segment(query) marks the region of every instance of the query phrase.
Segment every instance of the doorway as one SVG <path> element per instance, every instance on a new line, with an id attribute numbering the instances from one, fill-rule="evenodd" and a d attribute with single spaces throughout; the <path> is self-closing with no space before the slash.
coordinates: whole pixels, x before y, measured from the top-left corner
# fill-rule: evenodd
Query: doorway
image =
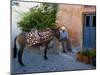
<path id="1" fill-rule="evenodd" d="M 84 17 L 84 24 L 83 28 L 84 26 L 83 31 L 83 47 L 86 48 L 96 48 L 96 15 L 94 14 L 85 14 Z"/>

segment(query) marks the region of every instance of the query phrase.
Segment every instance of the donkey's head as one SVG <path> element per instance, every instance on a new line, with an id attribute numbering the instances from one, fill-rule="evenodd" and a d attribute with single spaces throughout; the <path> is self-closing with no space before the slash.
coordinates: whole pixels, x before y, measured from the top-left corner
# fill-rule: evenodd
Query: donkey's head
<path id="1" fill-rule="evenodd" d="M 57 38 L 59 41 L 60 39 L 60 29 L 59 28 L 56 28 L 52 29 L 53 36 Z"/>

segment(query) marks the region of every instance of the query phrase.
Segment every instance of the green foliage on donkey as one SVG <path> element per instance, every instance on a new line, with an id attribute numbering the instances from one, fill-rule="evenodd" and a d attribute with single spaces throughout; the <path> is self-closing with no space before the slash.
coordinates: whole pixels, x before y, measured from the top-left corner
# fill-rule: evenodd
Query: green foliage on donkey
<path id="1" fill-rule="evenodd" d="M 33 8 L 32 7 L 30 11 L 25 13 L 21 21 L 18 22 L 18 27 L 21 28 L 22 31 L 27 32 L 31 30 L 31 28 L 41 29 L 50 28 L 55 28 L 56 27 L 55 23 L 57 10 L 57 4 L 53 4 L 41 3 L 41 4 Z"/>

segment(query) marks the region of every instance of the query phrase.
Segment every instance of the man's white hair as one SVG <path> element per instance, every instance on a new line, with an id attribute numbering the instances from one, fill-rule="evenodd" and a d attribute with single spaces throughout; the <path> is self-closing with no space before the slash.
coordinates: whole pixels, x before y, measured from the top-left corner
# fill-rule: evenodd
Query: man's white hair
<path id="1" fill-rule="evenodd" d="M 67 29 L 63 26 L 60 28 L 63 30 Z"/>

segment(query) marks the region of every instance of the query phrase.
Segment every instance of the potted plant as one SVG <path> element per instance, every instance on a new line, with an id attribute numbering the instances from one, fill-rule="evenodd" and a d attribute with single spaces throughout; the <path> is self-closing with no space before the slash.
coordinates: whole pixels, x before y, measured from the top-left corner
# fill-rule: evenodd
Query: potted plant
<path id="1" fill-rule="evenodd" d="M 77 59 L 78 61 L 82 61 L 82 53 L 83 52 L 79 51 L 77 53 Z"/>
<path id="2" fill-rule="evenodd" d="M 86 50 L 82 52 L 83 57 L 82 55 L 83 61 L 84 63 L 89 64 L 90 62 L 90 58 L 89 54 L 90 54 L 89 50 Z"/>
<path id="3" fill-rule="evenodd" d="M 90 52 L 90 56 L 91 62 L 93 66 L 96 66 L 96 50 L 91 50 Z"/>

